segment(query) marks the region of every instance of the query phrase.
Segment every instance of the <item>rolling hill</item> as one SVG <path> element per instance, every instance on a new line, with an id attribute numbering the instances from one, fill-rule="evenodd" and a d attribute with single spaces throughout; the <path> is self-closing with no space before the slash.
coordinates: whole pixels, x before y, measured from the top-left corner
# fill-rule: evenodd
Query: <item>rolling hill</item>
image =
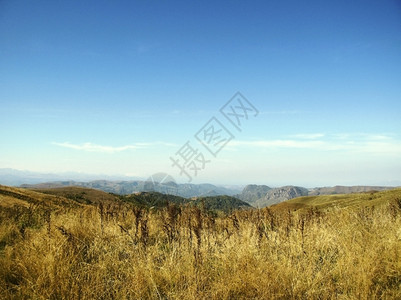
<path id="1" fill-rule="evenodd" d="M 394 189 L 394 187 L 376 186 L 345 186 L 323 187 L 318 187 L 310 189 L 296 186 L 287 186 L 272 188 L 265 185 L 247 185 L 240 194 L 236 195 L 236 197 L 251 204 L 253 207 L 264 207 L 302 196 L 332 195 L 343 194 L 348 194 L 375 191 L 382 191 Z"/>
<path id="2" fill-rule="evenodd" d="M 79 187 L 72 186 L 70 187 L 63 187 L 49 188 L 35 189 L 34 191 L 40 193 L 62 197 L 75 201 L 79 203 L 88 204 L 98 204 L 102 201 L 119 201 L 119 196 L 115 195 L 98 190 L 94 189 Z"/>
<path id="3" fill-rule="evenodd" d="M 401 203 L 401 188 L 377 192 L 379 191 L 375 191 L 349 194 L 329 195 L 305 196 L 292 199 L 276 204 L 270 207 L 272 210 L 304 210 L 312 208 L 320 210 L 328 210 L 334 208 L 351 208 L 349 209 L 364 207 L 375 207 L 384 205 L 390 202 L 397 202 Z"/>
<path id="4" fill-rule="evenodd" d="M 32 205 L 40 205 L 51 208 L 64 207 L 76 207 L 80 206 L 80 203 L 67 198 L 61 195 L 52 194 L 48 194 L 42 193 L 38 191 L 27 190 L 27 189 L 11 187 L 0 185 L 0 207 L 6 207 L 19 206 L 28 207 Z"/>
<path id="5" fill-rule="evenodd" d="M 155 192 L 139 192 L 128 195 L 118 195 L 104 192 L 100 190 L 78 187 L 65 187 L 34 189 L 19 188 L 4 186 L 0 186 L 0 206 L 6 206 L 11 207 L 15 205 L 28 207 L 30 205 L 42 205 L 50 207 L 68 207 L 86 205 L 98 205 L 101 203 L 127 203 L 138 206 L 150 208 L 150 207 L 161 208 L 166 206 L 170 203 L 181 205 L 195 205 L 210 210 L 229 212 L 236 209 L 245 208 L 251 208 L 249 204 L 231 196 L 211 196 L 192 199 Z"/>

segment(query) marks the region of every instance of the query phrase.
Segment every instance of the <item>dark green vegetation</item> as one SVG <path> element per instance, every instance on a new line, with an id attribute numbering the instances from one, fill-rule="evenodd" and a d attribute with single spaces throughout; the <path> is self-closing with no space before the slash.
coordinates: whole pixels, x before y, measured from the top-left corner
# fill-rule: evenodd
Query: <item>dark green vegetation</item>
<path id="1" fill-rule="evenodd" d="M 138 192 L 133 194 L 124 196 L 119 196 L 119 199 L 142 207 L 149 207 L 147 208 L 153 207 L 157 208 L 164 207 L 168 206 L 169 203 L 179 205 L 183 205 L 189 202 L 188 200 L 182 197 L 177 196 L 173 195 L 169 195 L 156 192 Z"/>
<path id="2" fill-rule="evenodd" d="M 241 209 L 252 208 L 249 204 L 234 197 L 223 195 L 219 196 L 196 197 L 189 199 L 177 196 L 163 194 L 156 192 L 140 192 L 125 196 L 120 196 L 121 200 L 145 207 L 166 207 L 170 203 L 187 206 L 196 206 L 209 211 L 221 211 L 227 213 L 237 209 Z"/>
<path id="3" fill-rule="evenodd" d="M 249 204 L 236 198 L 224 195 L 223 196 L 219 196 L 197 197 L 191 202 L 195 205 L 206 209 L 207 210 L 218 211 L 222 211 L 226 213 L 230 213 L 234 210 L 242 208 L 242 209 L 253 208 Z"/>

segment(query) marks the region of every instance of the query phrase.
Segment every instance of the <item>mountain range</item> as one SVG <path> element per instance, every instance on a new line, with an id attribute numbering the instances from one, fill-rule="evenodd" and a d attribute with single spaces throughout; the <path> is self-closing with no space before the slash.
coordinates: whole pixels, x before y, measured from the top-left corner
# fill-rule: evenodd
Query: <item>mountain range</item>
<path id="1" fill-rule="evenodd" d="M 86 182 L 70 181 L 58 181 L 35 184 L 24 184 L 20 186 L 24 188 L 37 189 L 57 188 L 71 186 L 75 186 L 101 190 L 110 193 L 125 195 L 141 192 L 158 192 L 160 193 L 174 195 L 186 198 L 223 195 L 234 196 L 242 191 L 238 189 L 227 188 L 210 184 L 177 184 L 173 182 L 168 182 L 162 183 L 147 181 L 118 181 L 97 180 Z"/>
<path id="2" fill-rule="evenodd" d="M 308 188 L 290 185 L 281 187 L 270 187 L 266 185 L 258 185 L 252 184 L 248 185 L 243 188 L 239 186 L 220 186 L 206 183 L 204 184 L 178 184 L 170 177 L 152 177 L 148 180 L 138 179 L 134 180 L 128 177 L 109 177 L 98 175 L 91 175 L 76 173 L 52 174 L 43 174 L 34 172 L 13 170 L 14 169 L 0 169 L 0 184 L 6 185 L 19 186 L 32 189 L 44 189 L 68 187 L 80 187 L 100 190 L 109 193 L 120 195 L 128 195 L 143 192 L 152 192 L 173 195 L 185 198 L 204 197 L 223 196 L 221 195 L 233 196 L 255 207 L 264 207 L 302 196 L 330 195 L 337 194 L 345 194 L 393 189 L 393 187 L 381 186 L 345 186 L 323 187 Z"/>
<path id="3" fill-rule="evenodd" d="M 60 181 L 67 181 L 71 180 L 78 181 L 108 180 L 112 181 L 115 180 L 140 180 L 141 178 L 137 177 L 118 175 L 90 174 L 75 172 L 47 173 L 36 172 L 24 170 L 18 170 L 10 168 L 0 168 L 0 184 L 11 186 L 18 186 L 24 184 L 36 184 L 45 182 Z"/>
<path id="4" fill-rule="evenodd" d="M 224 196 L 222 195 L 232 196 L 245 202 L 255 207 L 261 208 L 299 197 L 304 196 L 347 194 L 374 191 L 380 191 L 392 189 L 394 187 L 374 186 L 345 186 L 323 187 L 308 189 L 304 187 L 294 186 L 287 186 L 272 188 L 265 185 L 248 185 L 241 191 L 237 189 L 228 188 L 209 184 L 177 184 L 172 182 L 161 184 L 156 182 L 140 181 L 117 181 L 98 180 L 87 182 L 65 181 L 58 181 L 31 185 L 25 184 L 20 186 L 24 188 L 43 190 L 54 189 L 66 187 L 80 187 L 100 190 L 109 193 L 121 195 L 126 195 L 135 194 L 143 192 L 153 192 L 163 194 L 175 195 L 184 198 Z"/>

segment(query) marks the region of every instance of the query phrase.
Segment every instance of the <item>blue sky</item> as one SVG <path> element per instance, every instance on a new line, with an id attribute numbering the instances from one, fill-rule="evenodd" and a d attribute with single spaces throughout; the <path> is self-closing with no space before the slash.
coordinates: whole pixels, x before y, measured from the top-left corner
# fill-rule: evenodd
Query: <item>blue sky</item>
<path id="1" fill-rule="evenodd" d="M 401 184 L 401 4 L 397 1 L 201 1 L 12 1 L 2 0 L 0 4 L 0 128 L 1 135 L 0 167 L 45 172 L 78 172 L 98 174 L 122 174 L 145 177 L 160 171 L 171 174 L 178 182 L 186 182 L 188 178 L 170 161 L 187 141 L 210 161 L 191 178 L 194 183 L 206 182 L 228 184 L 255 183 L 273 185 L 294 184 L 308 186 L 346 184 Z M 235 137 L 214 157 L 193 137 L 212 117 L 216 117 Z M 256 117 L 250 115 L 239 132 L 218 110 L 237 92 L 241 92 L 259 112 Z"/>

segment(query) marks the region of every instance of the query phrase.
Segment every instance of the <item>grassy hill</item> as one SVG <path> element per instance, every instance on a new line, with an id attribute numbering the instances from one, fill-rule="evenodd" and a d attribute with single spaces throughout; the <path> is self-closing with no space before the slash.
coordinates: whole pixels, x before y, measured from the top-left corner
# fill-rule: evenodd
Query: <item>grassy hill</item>
<path id="1" fill-rule="evenodd" d="M 385 205 L 394 200 L 401 199 L 401 189 L 392 189 L 394 190 L 380 191 L 381 192 L 375 191 L 360 193 L 349 194 L 331 195 L 307 196 L 295 198 L 272 206 L 269 208 L 276 210 L 305 210 L 313 207 L 314 208 L 320 210 L 328 210 L 332 208 L 349 208 L 372 207 Z"/>
<path id="2" fill-rule="evenodd" d="M 52 188 L 34 189 L 34 191 L 45 194 L 53 195 L 66 198 L 80 203 L 89 204 L 98 204 L 101 202 L 118 201 L 119 197 L 115 195 L 98 190 L 87 188 L 70 186 L 72 187 L 60 187 Z"/>
<path id="3" fill-rule="evenodd" d="M 366 192 L 377 191 L 381 191 L 393 189 L 396 187 L 384 186 L 334 186 L 332 187 L 317 187 L 310 190 L 309 191 L 308 195 L 312 196 L 317 195 L 323 195 L 342 194 L 361 193 Z"/>
<path id="4" fill-rule="evenodd" d="M 67 198 L 63 195 L 51 194 L 46 194 L 38 191 L 34 191 L 25 189 L 5 186 L 0 185 L 0 207 L 11 207 L 16 205 L 19 206 L 28 207 L 31 205 L 40 205 L 51 208 L 70 207 L 76 207 L 80 204 Z"/>

